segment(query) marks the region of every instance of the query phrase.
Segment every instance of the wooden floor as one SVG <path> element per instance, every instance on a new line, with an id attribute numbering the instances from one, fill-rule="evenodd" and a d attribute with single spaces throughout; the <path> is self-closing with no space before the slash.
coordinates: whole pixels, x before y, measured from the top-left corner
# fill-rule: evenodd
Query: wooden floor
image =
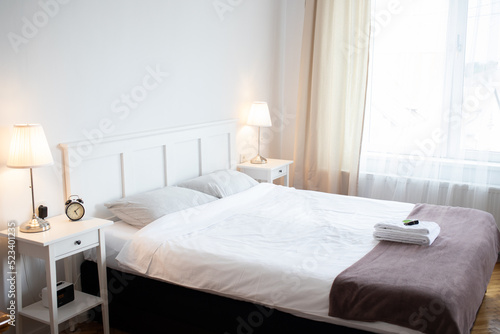
<path id="1" fill-rule="evenodd" d="M 489 333 L 500 334 L 500 263 L 497 262 L 484 299 L 479 311 L 476 321 L 471 334 L 484 334 Z"/>
<path id="2" fill-rule="evenodd" d="M 500 334 L 500 263 L 497 263 L 490 281 L 487 292 L 484 299 L 477 316 L 475 325 L 470 334 Z M 76 333 L 83 334 L 98 334 L 102 333 L 102 328 L 101 324 L 94 322 L 90 323 L 78 325 L 76 332 L 71 333 L 69 330 L 61 333 L 65 334 L 72 334 Z M 121 331 L 112 329 L 110 334 L 128 334 L 128 333 Z"/>

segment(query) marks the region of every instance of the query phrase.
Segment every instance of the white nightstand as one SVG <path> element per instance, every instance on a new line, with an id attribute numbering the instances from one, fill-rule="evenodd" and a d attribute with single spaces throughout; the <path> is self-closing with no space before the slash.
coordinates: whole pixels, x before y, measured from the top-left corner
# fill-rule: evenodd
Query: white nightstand
<path id="1" fill-rule="evenodd" d="M 68 320 L 79 314 L 95 307 L 101 304 L 104 333 L 109 334 L 109 323 L 107 293 L 105 244 L 103 228 L 113 224 L 113 221 L 95 218 L 85 218 L 79 221 L 72 222 L 64 215 L 48 218 L 51 227 L 49 231 L 35 233 L 24 233 L 19 231 L 19 227 L 15 228 L 16 250 L 18 254 L 23 254 L 45 260 L 47 287 L 49 299 L 49 309 L 43 306 L 42 301 L 23 307 L 22 298 L 21 284 L 16 284 L 16 300 L 18 311 L 16 318 L 16 334 L 22 334 L 21 315 L 50 325 L 52 334 L 58 334 L 58 324 Z M 71 277 L 69 265 L 69 256 L 97 246 L 97 256 L 100 293 L 100 298 L 75 290 L 75 300 L 58 308 L 56 301 L 56 260 L 65 259 L 65 266 L 66 280 Z M 16 282 L 22 282 L 23 265 L 21 256 L 17 256 L 16 269 L 17 273 Z M 9 230 L 0 231 L 0 235 L 7 236 L 10 240 Z"/>
<path id="2" fill-rule="evenodd" d="M 257 180 L 264 181 L 270 183 L 274 180 L 279 178 L 284 177 L 284 185 L 289 187 L 289 166 L 294 162 L 290 160 L 268 159 L 266 164 L 252 164 L 251 162 L 247 162 L 237 165 L 238 170 L 248 175 Z"/>

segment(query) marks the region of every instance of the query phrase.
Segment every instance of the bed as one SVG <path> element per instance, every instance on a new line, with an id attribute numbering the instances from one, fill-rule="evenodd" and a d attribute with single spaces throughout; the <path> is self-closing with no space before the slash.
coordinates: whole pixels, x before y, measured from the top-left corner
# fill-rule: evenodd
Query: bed
<path id="1" fill-rule="evenodd" d="M 349 270 L 375 252 L 385 242 L 377 242 L 372 238 L 373 224 L 388 219 L 406 219 L 415 209 L 414 204 L 342 196 L 301 190 L 268 184 L 256 184 L 243 174 L 234 171 L 237 130 L 235 120 L 107 139 L 93 149 L 92 154 L 75 159 L 79 143 L 62 144 L 65 166 L 66 194 L 77 193 L 89 202 L 91 214 L 102 217 L 114 216 L 117 221 L 106 233 L 106 239 L 111 322 L 132 332 L 151 331 L 161 332 L 164 327 L 178 332 L 233 333 L 319 332 L 348 332 L 347 328 L 380 333 L 416 333 L 432 331 L 438 314 L 421 315 L 404 323 L 387 317 L 367 319 L 351 314 L 331 317 L 333 282 L 340 277 L 352 285 Z M 474 291 L 474 300 L 457 322 L 462 322 L 450 331 L 467 332 L 479 307 L 499 251 L 499 233 L 494 221 L 485 213 L 484 217 L 474 223 L 475 243 L 463 246 L 465 254 L 478 254 L 445 261 L 455 275 L 464 265 L 478 273 L 477 277 L 457 283 L 457 295 L 447 292 L 451 309 L 465 297 L 463 291 Z M 88 291 L 95 290 L 93 254 L 89 251 L 82 266 L 82 287 Z M 435 313 L 444 313 L 434 294 L 409 307 L 419 311 L 423 305 Z M 336 297 L 350 310 L 349 302 L 359 307 L 360 300 L 348 295 Z M 360 284 L 360 291 L 350 290 L 352 295 L 367 299 L 366 287 Z M 189 205 L 174 204 L 183 210 L 161 205 L 185 198 Z M 403 245 L 396 252 L 406 252 L 422 246 Z M 426 247 L 426 251 L 441 247 L 439 236 L 435 245 Z M 139 321 L 128 315 L 135 310 L 140 314 Z M 444 249 L 460 249 L 460 241 Z M 140 213 L 135 206 L 130 212 L 130 202 L 140 204 Z M 398 304 L 388 298 L 383 307 Z M 441 240 L 456 239 L 443 233 Z M 480 212 L 472 212 L 473 217 L 479 217 Z M 437 293 L 446 291 L 437 286 Z M 396 296 L 407 294 L 403 289 Z"/>

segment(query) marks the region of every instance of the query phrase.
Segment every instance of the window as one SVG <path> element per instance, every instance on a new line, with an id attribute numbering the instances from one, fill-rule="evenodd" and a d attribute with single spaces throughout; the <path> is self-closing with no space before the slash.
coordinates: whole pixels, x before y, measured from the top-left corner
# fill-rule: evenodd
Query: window
<path id="1" fill-rule="evenodd" d="M 462 114 L 462 125 L 460 129 L 460 149 L 472 152 L 491 152 L 494 160 L 499 161 L 500 145 L 500 69 L 499 65 L 500 59 L 500 0 L 469 0 L 467 20 L 464 71 Z"/>
<path id="2" fill-rule="evenodd" d="M 476 183 L 500 186 L 500 0 L 435 0 L 401 1 L 397 11 L 388 11 L 394 7 L 394 0 L 373 0 L 373 11 L 371 56 L 368 91 L 360 172 L 432 179 L 466 183 Z"/>

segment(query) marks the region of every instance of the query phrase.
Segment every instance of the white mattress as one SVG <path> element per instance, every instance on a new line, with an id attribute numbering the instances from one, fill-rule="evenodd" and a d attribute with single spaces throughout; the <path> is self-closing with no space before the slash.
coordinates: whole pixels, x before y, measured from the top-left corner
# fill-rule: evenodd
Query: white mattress
<path id="1" fill-rule="evenodd" d="M 389 219 L 404 219 L 413 208 L 412 204 L 343 196 L 300 190 L 268 184 L 260 184 L 244 192 L 213 202 L 162 217 L 132 235 L 127 234 L 133 230 L 119 228 L 118 238 L 114 232 L 109 233 L 110 243 L 117 248 L 110 250 L 115 253 L 123 246 L 117 257 L 118 263 L 127 270 L 158 279 L 205 291 L 261 304 L 303 317 L 383 333 L 418 332 L 381 322 L 369 323 L 348 321 L 328 316 L 328 299 L 330 288 L 335 277 L 370 251 L 377 243 L 372 236 L 374 223 Z"/>

